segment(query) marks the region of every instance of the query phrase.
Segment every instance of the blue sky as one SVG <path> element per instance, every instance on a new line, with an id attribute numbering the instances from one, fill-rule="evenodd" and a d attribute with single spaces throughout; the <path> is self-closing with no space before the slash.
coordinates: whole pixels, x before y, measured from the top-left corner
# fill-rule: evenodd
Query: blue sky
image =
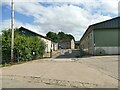
<path id="1" fill-rule="evenodd" d="M 89 25 L 100 22 L 106 20 L 116 17 L 117 17 L 118 0 L 96 0 L 90 0 L 84 1 L 86 0 L 79 0 L 82 2 L 15 2 L 15 27 L 18 27 L 23 26 L 34 31 L 43 35 L 50 31 L 53 31 L 57 33 L 57 32 L 62 31 L 66 33 L 74 35 L 75 39 L 78 40 L 79 40 Z M 2 25 L 1 30 L 6 28 L 10 28 L 11 13 L 10 2 L 3 2 L 2 5 Z M 117 5 L 112 5 L 115 4 Z"/>
<path id="2" fill-rule="evenodd" d="M 27 16 L 20 13 L 16 11 L 14 13 L 15 18 L 14 16 L 15 20 L 17 20 L 24 23 L 31 23 L 31 25 L 34 18 L 31 16 Z M 2 21 L 6 20 L 11 18 L 11 10 L 10 6 L 5 5 L 3 6 L 2 7 Z"/>

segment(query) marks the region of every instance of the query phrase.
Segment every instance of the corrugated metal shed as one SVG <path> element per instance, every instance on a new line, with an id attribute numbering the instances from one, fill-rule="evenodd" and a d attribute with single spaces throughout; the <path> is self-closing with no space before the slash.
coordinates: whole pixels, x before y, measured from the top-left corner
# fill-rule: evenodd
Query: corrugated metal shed
<path id="1" fill-rule="evenodd" d="M 98 23 L 94 24 L 89 26 L 85 33 L 83 35 L 81 39 L 80 38 L 80 42 L 94 29 L 99 29 L 103 28 L 101 29 L 112 28 L 120 28 L 120 23 L 119 25 L 120 21 L 120 17 L 118 17 L 108 20 Z"/>
<path id="2" fill-rule="evenodd" d="M 98 23 L 92 25 L 93 27 L 94 28 L 98 28 L 96 29 L 101 28 L 120 28 L 120 26 L 118 24 L 119 20 L 120 22 L 120 17 L 116 17 L 118 18 L 115 18 L 108 20 Z"/>

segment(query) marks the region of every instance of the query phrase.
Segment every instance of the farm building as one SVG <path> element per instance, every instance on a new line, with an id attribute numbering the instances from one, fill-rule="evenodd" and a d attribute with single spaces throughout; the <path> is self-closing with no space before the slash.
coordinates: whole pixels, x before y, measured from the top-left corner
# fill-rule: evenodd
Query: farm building
<path id="1" fill-rule="evenodd" d="M 75 41 L 75 49 L 79 49 L 80 45 L 79 41 Z"/>
<path id="2" fill-rule="evenodd" d="M 75 47 L 75 42 L 72 38 L 71 40 L 67 40 L 61 41 L 59 43 L 60 48 L 65 49 L 74 49 Z"/>
<path id="3" fill-rule="evenodd" d="M 54 42 L 50 39 L 49 38 L 34 32 L 30 30 L 23 27 L 20 27 L 19 29 L 21 34 L 27 36 L 37 36 L 46 43 L 46 47 L 45 52 L 48 53 L 52 50 L 51 49 L 54 51 L 58 49 L 58 43 Z"/>
<path id="4" fill-rule="evenodd" d="M 83 35 L 81 39 L 80 40 L 80 46 L 81 50 L 88 54 L 97 55 L 113 54 L 120 54 L 118 50 L 119 48 L 120 50 L 119 44 L 120 46 L 120 42 L 118 42 L 118 33 L 120 33 L 120 25 L 118 25 L 119 20 L 120 22 L 120 17 L 117 17 L 115 18 L 101 22 L 96 24 L 90 25 L 86 31 Z"/>

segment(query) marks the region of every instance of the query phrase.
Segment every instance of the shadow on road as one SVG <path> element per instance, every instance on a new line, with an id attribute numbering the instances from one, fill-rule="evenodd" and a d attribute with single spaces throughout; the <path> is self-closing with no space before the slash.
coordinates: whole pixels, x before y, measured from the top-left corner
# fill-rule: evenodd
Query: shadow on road
<path id="1" fill-rule="evenodd" d="M 60 55 L 55 58 L 77 58 L 80 54 L 80 50 L 76 50 L 78 49 L 74 50 L 70 50 L 72 51 L 68 50 L 63 50 L 64 52 L 64 54 L 62 54 L 62 50 L 61 49 Z"/>

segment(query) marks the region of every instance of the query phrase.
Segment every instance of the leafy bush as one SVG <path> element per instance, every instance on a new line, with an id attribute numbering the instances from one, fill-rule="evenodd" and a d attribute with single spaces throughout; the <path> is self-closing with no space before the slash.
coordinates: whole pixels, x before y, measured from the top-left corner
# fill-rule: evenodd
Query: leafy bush
<path id="1" fill-rule="evenodd" d="M 45 42 L 41 40 L 41 39 L 36 36 L 32 36 L 28 37 L 20 35 L 17 31 L 17 29 L 15 29 L 15 33 L 14 46 L 14 61 L 18 62 L 21 61 L 25 61 L 35 59 L 42 58 L 43 55 L 45 51 L 45 46 L 46 48 Z M 10 62 L 11 52 L 11 31 L 10 29 L 8 30 L 3 30 L 2 37 L 2 59 L 3 63 L 8 63 Z"/>
<path id="2" fill-rule="evenodd" d="M 0 65 L 2 62 L 2 35 L 0 33 Z"/>
<path id="3" fill-rule="evenodd" d="M 10 30 L 4 30 L 2 34 L 2 63 L 6 63 L 4 62 L 8 63 L 10 59 L 11 45 L 10 46 L 11 42 L 11 34 Z"/>

